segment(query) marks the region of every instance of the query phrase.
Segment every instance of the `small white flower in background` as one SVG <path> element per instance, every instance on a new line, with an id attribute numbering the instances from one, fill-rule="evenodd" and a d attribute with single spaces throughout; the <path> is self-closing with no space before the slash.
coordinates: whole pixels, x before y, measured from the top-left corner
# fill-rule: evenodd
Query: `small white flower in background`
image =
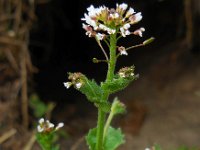
<path id="1" fill-rule="evenodd" d="M 118 49 L 120 53 L 120 55 L 128 55 L 127 50 L 126 52 L 125 47 L 121 46 L 119 47 L 118 48 Z"/>
<path id="2" fill-rule="evenodd" d="M 152 150 L 149 148 L 145 148 L 145 150 Z"/>
<path id="3" fill-rule="evenodd" d="M 133 32 L 133 34 L 137 35 L 141 37 L 143 36 L 143 32 L 145 31 L 145 28 L 142 27 L 138 29 Z"/>
<path id="4" fill-rule="evenodd" d="M 55 130 L 58 130 L 64 126 L 64 123 L 63 122 L 59 123 L 56 127 Z"/>
<path id="5" fill-rule="evenodd" d="M 130 26 L 139 22 L 142 18 L 141 12 L 137 13 L 136 13 L 132 7 L 131 8 L 130 6 L 128 10 L 128 5 L 124 3 L 120 4 L 116 4 L 116 8 L 110 8 L 103 6 L 98 7 L 96 8 L 92 5 L 86 9 L 89 12 L 84 14 L 84 18 L 81 18 L 81 20 L 86 22 L 86 24 L 83 24 L 83 27 L 86 31 L 86 35 L 88 35 L 90 37 L 96 37 L 100 40 L 104 39 L 99 35 L 105 34 L 105 38 L 106 36 L 106 34 L 111 35 L 111 34 L 115 34 L 117 32 L 121 34 L 124 37 L 131 34 L 131 32 L 129 30 Z"/>
<path id="6" fill-rule="evenodd" d="M 39 125 L 37 127 L 38 132 L 49 132 L 53 130 L 54 126 L 54 124 L 50 122 L 48 121 L 50 120 L 46 120 L 45 122 L 44 118 L 42 118 L 38 121 Z"/>
<path id="7" fill-rule="evenodd" d="M 65 82 L 63 83 L 66 88 L 69 89 L 72 84 L 71 82 Z"/>
<path id="8" fill-rule="evenodd" d="M 48 120 L 45 121 L 44 118 L 42 118 L 38 121 L 39 125 L 38 124 L 37 129 L 39 133 L 43 132 L 44 133 L 58 130 L 59 129 L 64 126 L 64 123 L 60 122 L 62 123 L 59 123 L 55 128 L 55 125 Z"/>

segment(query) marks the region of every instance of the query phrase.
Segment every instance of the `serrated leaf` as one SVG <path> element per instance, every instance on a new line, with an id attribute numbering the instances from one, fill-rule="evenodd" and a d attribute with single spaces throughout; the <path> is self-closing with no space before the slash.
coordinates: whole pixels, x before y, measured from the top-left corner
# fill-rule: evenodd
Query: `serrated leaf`
<path id="1" fill-rule="evenodd" d="M 79 89 L 80 92 L 86 95 L 87 99 L 92 102 L 96 102 L 100 101 L 102 95 L 102 91 L 100 86 L 93 80 L 90 80 L 85 77 L 83 80 L 84 82 L 83 86 Z"/>
<path id="2" fill-rule="evenodd" d="M 120 128 L 116 129 L 112 127 L 109 127 L 106 135 L 104 141 L 104 150 L 116 150 L 117 146 L 118 147 L 125 142 L 124 137 L 124 135 L 122 133 Z"/>
<path id="3" fill-rule="evenodd" d="M 122 78 L 118 76 L 116 76 L 112 81 L 108 82 L 102 84 L 102 88 L 106 91 L 107 91 L 111 94 L 119 91 L 122 90 L 128 86 L 133 80 L 137 79 L 137 76 L 135 76 L 127 78 Z"/>
<path id="4" fill-rule="evenodd" d="M 89 150 L 95 150 L 96 141 L 97 139 L 96 140 L 96 135 L 97 129 L 95 128 L 91 129 L 90 128 L 88 135 L 86 136 L 86 140 L 88 147 L 89 145 Z"/>

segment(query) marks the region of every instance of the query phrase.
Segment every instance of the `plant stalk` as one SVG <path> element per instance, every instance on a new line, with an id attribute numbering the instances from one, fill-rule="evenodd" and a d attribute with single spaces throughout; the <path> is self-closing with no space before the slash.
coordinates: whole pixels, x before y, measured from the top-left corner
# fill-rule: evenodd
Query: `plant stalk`
<path id="1" fill-rule="evenodd" d="M 108 69 L 106 79 L 105 83 L 106 82 L 111 82 L 113 80 L 114 76 L 116 62 L 117 58 L 116 53 L 117 37 L 117 33 L 110 35 L 110 57 L 108 65 Z M 98 109 L 98 114 L 97 131 L 97 137 L 96 150 L 103 150 L 103 145 L 104 129 L 105 123 L 106 113 L 99 108 Z M 102 98 L 102 101 L 108 101 L 109 93 L 107 92 L 105 92 Z"/>

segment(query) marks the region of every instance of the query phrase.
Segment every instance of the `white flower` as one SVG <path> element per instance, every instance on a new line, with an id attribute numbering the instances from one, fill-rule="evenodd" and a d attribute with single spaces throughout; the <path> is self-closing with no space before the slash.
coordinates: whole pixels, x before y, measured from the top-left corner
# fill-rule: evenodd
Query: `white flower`
<path id="1" fill-rule="evenodd" d="M 46 125 L 47 123 L 48 128 L 53 128 L 54 126 L 55 125 L 48 120 L 46 120 Z"/>
<path id="2" fill-rule="evenodd" d="M 132 25 L 133 24 L 134 24 L 142 20 L 142 16 L 140 11 L 139 13 L 136 13 L 136 14 L 129 17 L 129 19 Z"/>
<path id="3" fill-rule="evenodd" d="M 122 52 L 121 50 L 120 55 L 128 55 L 127 51 L 125 50 L 123 51 Z"/>
<path id="4" fill-rule="evenodd" d="M 66 88 L 69 89 L 72 84 L 71 82 L 65 82 L 63 83 Z"/>
<path id="5" fill-rule="evenodd" d="M 117 31 L 114 29 L 112 29 L 108 27 L 103 24 L 99 24 L 99 29 L 103 29 L 101 30 L 107 31 L 108 34 L 113 34 Z"/>
<path id="6" fill-rule="evenodd" d="M 133 34 L 137 35 L 141 37 L 143 36 L 143 32 L 145 31 L 145 28 L 142 27 L 138 29 L 133 32 Z"/>
<path id="7" fill-rule="evenodd" d="M 90 17 L 96 16 L 96 10 L 93 5 L 89 5 L 91 6 L 87 8 L 88 14 Z"/>
<path id="8" fill-rule="evenodd" d="M 117 12 L 115 13 L 112 14 L 112 12 L 109 16 L 110 18 L 115 19 L 119 18 L 119 14 Z"/>
<path id="9" fill-rule="evenodd" d="M 38 132 L 49 132 L 54 128 L 54 124 L 52 123 L 48 120 L 45 121 L 44 118 L 42 118 L 38 121 L 39 123 L 39 125 L 37 127 Z"/>
<path id="10" fill-rule="evenodd" d="M 121 27 L 120 30 L 123 37 L 126 37 L 126 35 L 130 35 L 130 31 L 125 29 L 123 28 L 125 27 Z"/>
<path id="11" fill-rule="evenodd" d="M 56 126 L 55 130 L 57 130 L 63 127 L 64 125 L 64 123 L 62 122 L 60 123 Z"/>
<path id="12" fill-rule="evenodd" d="M 40 118 L 42 119 L 39 119 L 38 123 L 39 121 L 39 124 L 43 124 L 44 122 L 44 118 Z"/>
<path id="13" fill-rule="evenodd" d="M 75 84 L 75 87 L 78 89 L 80 89 L 82 85 L 82 84 L 83 83 L 79 82 Z"/>
<path id="14" fill-rule="evenodd" d="M 43 132 L 44 131 L 44 127 L 43 129 L 39 124 L 37 127 L 38 132 Z"/>
<path id="15" fill-rule="evenodd" d="M 130 76 L 134 76 L 134 73 L 131 73 Z"/>
<path id="16" fill-rule="evenodd" d="M 130 28 L 130 25 L 131 24 L 127 23 L 123 25 L 123 27 L 126 31 L 127 30 Z"/>
<path id="17" fill-rule="evenodd" d="M 134 9 L 130 7 L 126 14 L 125 18 L 127 18 L 135 13 Z"/>
<path id="18" fill-rule="evenodd" d="M 137 13 L 135 15 L 136 20 L 135 18 L 136 23 L 137 22 L 141 21 L 142 17 L 141 12 Z"/>
<path id="19" fill-rule="evenodd" d="M 123 3 L 119 5 L 118 4 L 116 5 L 118 8 L 123 10 L 124 11 L 127 9 L 128 5 L 124 3 Z"/>
<path id="20" fill-rule="evenodd" d="M 89 16 L 85 13 L 84 16 L 85 18 L 80 19 L 84 21 L 88 24 L 91 25 L 94 29 L 95 31 L 98 27 L 97 24 L 98 23 Z"/>
<path id="21" fill-rule="evenodd" d="M 105 34 L 97 33 L 96 36 L 97 40 L 103 40 L 105 36 Z"/>
<path id="22" fill-rule="evenodd" d="M 125 78 L 126 77 L 125 74 L 126 73 L 120 72 L 119 75 L 121 78 Z"/>
<path id="23" fill-rule="evenodd" d="M 120 53 L 120 55 L 128 55 L 127 51 L 126 51 L 125 47 L 121 46 L 119 47 L 118 48 L 118 49 Z"/>
<path id="24" fill-rule="evenodd" d="M 152 150 L 149 148 L 145 148 L 145 150 Z"/>

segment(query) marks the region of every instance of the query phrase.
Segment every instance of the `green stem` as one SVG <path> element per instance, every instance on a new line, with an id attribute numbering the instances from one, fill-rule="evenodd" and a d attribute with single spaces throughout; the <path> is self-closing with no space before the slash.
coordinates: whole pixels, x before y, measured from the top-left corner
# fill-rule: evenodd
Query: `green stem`
<path id="1" fill-rule="evenodd" d="M 107 73 L 106 82 L 109 82 L 113 80 L 114 76 L 115 67 L 116 63 L 116 58 L 117 60 L 116 53 L 117 37 L 117 33 L 110 35 L 110 57 L 108 65 L 108 69 Z M 98 110 L 98 114 L 97 131 L 97 137 L 96 150 L 103 150 L 103 143 L 104 131 L 104 127 L 105 123 L 106 113 L 99 108 Z M 105 92 L 102 98 L 102 101 L 108 101 L 109 93 L 107 92 Z"/>
<path id="2" fill-rule="evenodd" d="M 108 69 L 106 81 L 112 81 L 112 80 L 114 76 L 114 74 L 116 62 L 117 57 L 116 56 L 117 39 L 116 35 L 117 37 L 117 34 L 113 34 L 111 35 L 110 36 L 110 58 L 108 66 Z"/>
<path id="3" fill-rule="evenodd" d="M 103 140 L 104 140 L 109 127 L 114 115 L 113 111 L 112 113 L 111 111 L 106 122 L 104 129 Z"/>
<path id="4" fill-rule="evenodd" d="M 106 115 L 105 112 L 104 112 L 100 109 L 98 109 L 98 116 L 97 131 L 97 137 L 96 150 L 103 150 L 103 133 L 104 129 L 105 119 Z"/>

